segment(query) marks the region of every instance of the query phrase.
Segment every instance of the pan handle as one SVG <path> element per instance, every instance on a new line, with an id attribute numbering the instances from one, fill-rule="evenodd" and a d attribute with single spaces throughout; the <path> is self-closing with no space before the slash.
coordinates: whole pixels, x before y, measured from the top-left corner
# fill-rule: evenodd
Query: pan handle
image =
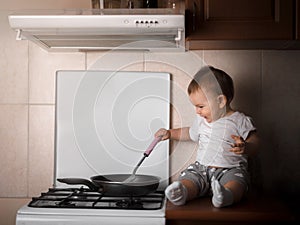
<path id="1" fill-rule="evenodd" d="M 154 148 L 158 143 L 159 142 L 161 141 L 162 137 L 163 136 L 159 136 L 157 137 L 156 137 L 148 147 L 144 153 L 144 156 L 148 157 L 153 150 Z"/>
<path id="2" fill-rule="evenodd" d="M 91 190 L 96 191 L 101 191 L 102 189 L 103 188 L 96 185 L 92 182 L 89 180 L 81 178 L 58 178 L 57 181 L 59 181 L 59 182 L 68 184 L 73 185 L 84 185 L 88 186 Z"/>

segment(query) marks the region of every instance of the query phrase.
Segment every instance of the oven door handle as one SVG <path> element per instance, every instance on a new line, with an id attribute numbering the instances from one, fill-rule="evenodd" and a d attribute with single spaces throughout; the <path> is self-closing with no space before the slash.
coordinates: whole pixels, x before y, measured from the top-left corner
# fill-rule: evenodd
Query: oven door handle
<path id="1" fill-rule="evenodd" d="M 95 184 L 89 180 L 81 178 L 58 178 L 57 181 L 59 181 L 59 182 L 71 185 L 85 185 L 89 187 L 92 191 L 102 192 L 103 191 L 103 187 Z"/>

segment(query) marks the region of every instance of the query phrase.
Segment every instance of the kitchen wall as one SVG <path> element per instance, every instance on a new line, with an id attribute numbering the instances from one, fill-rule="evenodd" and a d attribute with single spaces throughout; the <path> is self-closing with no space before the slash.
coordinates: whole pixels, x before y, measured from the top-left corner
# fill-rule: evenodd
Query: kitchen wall
<path id="1" fill-rule="evenodd" d="M 33 196 L 37 195 L 52 185 L 54 161 L 54 125 L 55 103 L 55 72 L 59 70 L 110 69 L 137 71 L 166 71 L 172 73 L 172 91 L 171 96 L 172 112 L 171 127 L 188 126 L 194 117 L 194 110 L 185 94 L 185 90 L 193 74 L 204 64 L 209 64 L 222 69 L 229 73 L 233 78 L 236 86 L 236 95 L 233 104 L 235 108 L 252 116 L 256 122 L 263 141 L 260 151 L 260 155 L 252 161 L 253 185 L 266 191 L 278 193 L 282 196 L 292 196 L 297 193 L 300 187 L 300 171 L 298 167 L 300 155 L 299 120 L 300 109 L 298 105 L 300 101 L 300 51 L 283 51 L 247 50 L 223 51 L 219 50 L 209 51 L 198 51 L 183 53 L 122 53 L 110 52 L 66 53 L 50 53 L 27 41 L 15 41 L 15 32 L 9 28 L 7 16 L 15 10 L 21 9 L 90 8 L 90 1 L 76 0 L 43 1 L 35 0 L 12 0 L 8 2 L 0 1 L 0 8 L 0 144 L 1 161 L 0 166 L 0 225 L 10 225 L 14 224 L 16 210 Z M 170 156 L 172 180 L 183 167 L 193 160 L 196 146 L 192 143 L 181 143 L 173 142 Z"/>

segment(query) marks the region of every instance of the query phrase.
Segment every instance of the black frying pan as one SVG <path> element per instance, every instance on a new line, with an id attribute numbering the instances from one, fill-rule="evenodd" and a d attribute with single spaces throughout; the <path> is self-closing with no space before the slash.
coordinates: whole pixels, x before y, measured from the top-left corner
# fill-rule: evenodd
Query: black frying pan
<path id="1" fill-rule="evenodd" d="M 60 182 L 73 185 L 84 185 L 88 186 L 91 190 L 99 192 L 107 196 L 139 196 L 146 195 L 152 192 L 156 191 L 157 187 L 159 186 L 159 182 L 160 178 L 155 176 L 147 175 L 135 175 L 135 179 L 128 183 L 124 183 L 124 179 L 125 180 L 132 175 L 130 174 L 113 174 L 109 175 L 100 175 L 91 177 L 91 181 L 86 179 L 78 178 L 64 178 L 56 179 Z"/>

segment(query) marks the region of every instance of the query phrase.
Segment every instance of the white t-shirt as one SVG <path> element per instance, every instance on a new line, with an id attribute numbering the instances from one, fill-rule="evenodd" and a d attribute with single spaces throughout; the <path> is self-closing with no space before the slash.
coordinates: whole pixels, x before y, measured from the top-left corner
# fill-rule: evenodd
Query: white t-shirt
<path id="1" fill-rule="evenodd" d="M 197 157 L 197 161 L 201 164 L 207 166 L 225 167 L 228 168 L 239 166 L 241 162 L 247 163 L 247 155 L 239 155 L 229 151 L 234 143 L 235 143 L 231 136 L 234 135 L 241 136 L 245 141 L 250 131 L 257 129 L 253 125 L 250 117 L 246 116 L 242 113 L 238 112 L 235 112 L 229 116 L 221 118 L 216 121 L 209 123 L 202 117 L 201 118 L 198 114 L 189 130 L 190 138 L 194 141 L 199 143 Z"/>

